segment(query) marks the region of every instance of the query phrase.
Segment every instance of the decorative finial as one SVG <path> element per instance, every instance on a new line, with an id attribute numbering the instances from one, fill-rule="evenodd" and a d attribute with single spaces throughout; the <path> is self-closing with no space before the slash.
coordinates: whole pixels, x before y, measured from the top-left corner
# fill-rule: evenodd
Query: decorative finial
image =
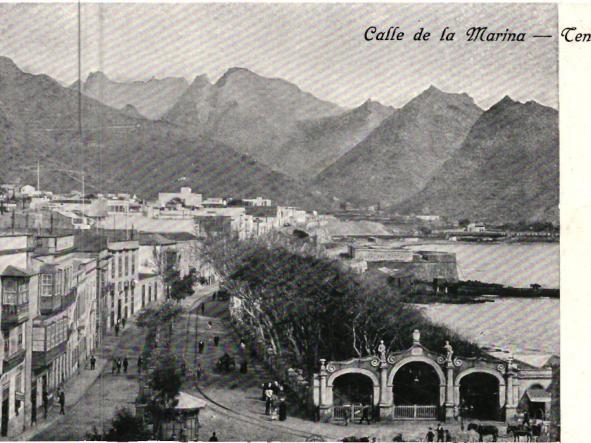
<path id="1" fill-rule="evenodd" d="M 326 369 L 326 364 L 325 366 L 326 360 L 327 359 L 320 359 L 320 369 L 321 371 L 325 371 Z"/>
<path id="2" fill-rule="evenodd" d="M 416 328 L 413 332 L 412 336 L 413 338 L 413 344 L 420 344 L 420 331 L 417 329 Z"/>

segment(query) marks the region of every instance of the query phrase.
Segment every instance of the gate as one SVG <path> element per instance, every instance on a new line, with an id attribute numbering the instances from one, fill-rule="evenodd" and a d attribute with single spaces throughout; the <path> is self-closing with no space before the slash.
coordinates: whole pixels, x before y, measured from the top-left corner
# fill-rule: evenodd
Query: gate
<path id="1" fill-rule="evenodd" d="M 363 410 L 366 409 L 368 410 L 368 415 L 370 420 L 373 420 L 373 410 L 372 406 L 365 405 L 359 404 L 350 404 L 346 405 L 338 406 L 333 406 L 333 410 L 332 419 L 336 421 L 351 422 L 358 422 L 362 420 L 363 414 Z"/>
<path id="2" fill-rule="evenodd" d="M 395 405 L 392 413 L 393 419 L 402 420 L 432 420 L 437 419 L 437 405 Z"/>

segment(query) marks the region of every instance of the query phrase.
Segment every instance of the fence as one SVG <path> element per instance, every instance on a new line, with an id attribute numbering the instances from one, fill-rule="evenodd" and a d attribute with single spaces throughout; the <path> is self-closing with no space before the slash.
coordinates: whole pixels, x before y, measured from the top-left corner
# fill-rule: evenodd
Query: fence
<path id="1" fill-rule="evenodd" d="M 372 417 L 372 408 L 369 406 L 365 406 L 361 404 L 349 404 L 347 405 L 333 406 L 332 420 L 336 421 L 353 422 L 360 422 L 363 416 L 363 411 L 365 407 L 368 413 L 368 417 L 371 421 Z"/>
<path id="2" fill-rule="evenodd" d="M 394 419 L 403 420 L 407 419 L 418 420 L 422 419 L 429 420 L 437 418 L 437 406 L 433 405 L 395 405 L 393 409 L 393 415 L 392 413 Z"/>

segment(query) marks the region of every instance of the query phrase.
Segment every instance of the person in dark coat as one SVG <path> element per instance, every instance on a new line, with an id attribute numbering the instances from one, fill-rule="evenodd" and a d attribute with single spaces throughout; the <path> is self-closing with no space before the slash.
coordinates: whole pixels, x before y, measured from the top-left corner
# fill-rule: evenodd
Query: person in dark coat
<path id="1" fill-rule="evenodd" d="M 204 315 L 205 313 L 205 303 L 204 301 L 201 305 L 201 314 Z"/>
<path id="2" fill-rule="evenodd" d="M 198 344 L 198 349 L 200 354 L 202 354 L 204 351 L 204 343 L 201 339 Z"/>
<path id="3" fill-rule="evenodd" d="M 126 318 L 123 318 L 122 321 L 122 329 L 125 329 L 126 323 Z"/>
<path id="4" fill-rule="evenodd" d="M 44 418 L 46 419 L 47 417 L 49 405 L 48 393 L 44 390 L 42 393 L 42 404 L 44 412 Z"/>
<path id="5" fill-rule="evenodd" d="M 90 368 L 91 370 L 95 370 L 96 360 L 95 356 L 93 354 L 90 359 Z"/>
<path id="6" fill-rule="evenodd" d="M 281 399 L 280 403 L 279 404 L 279 420 L 281 421 L 285 421 L 287 416 L 287 411 L 285 399 Z"/>
<path id="7" fill-rule="evenodd" d="M 215 442 L 219 441 L 215 431 L 213 431 L 212 435 L 209 439 L 210 442 Z"/>
<path id="8" fill-rule="evenodd" d="M 137 366 L 138 374 L 141 374 L 142 366 L 143 361 L 142 360 L 141 353 L 138 357 L 137 362 Z"/>
<path id="9" fill-rule="evenodd" d="M 123 368 L 125 375 L 127 372 L 127 371 L 129 364 L 127 357 L 124 357 L 123 364 Z"/>
<path id="10" fill-rule="evenodd" d="M 114 375 L 116 373 L 117 369 L 117 359 L 114 357 L 112 361 L 112 374 Z"/>
<path id="11" fill-rule="evenodd" d="M 200 363 L 197 367 L 197 368 L 196 372 L 197 376 L 198 381 L 201 377 L 202 375 L 202 368 Z"/>
<path id="12" fill-rule="evenodd" d="M 437 438 L 437 442 L 444 442 L 445 440 L 445 435 L 444 430 L 441 424 L 439 422 L 436 429 Z"/>
<path id="13" fill-rule="evenodd" d="M 116 337 L 118 336 L 119 332 L 119 323 L 117 323 L 114 328 Z"/>
<path id="14" fill-rule="evenodd" d="M 445 432 L 445 441 L 448 442 L 452 442 L 452 436 L 449 430 L 446 429 Z"/>
<path id="15" fill-rule="evenodd" d="M 122 362 L 121 358 L 118 358 L 117 361 L 117 374 L 121 374 Z"/>
<path id="16" fill-rule="evenodd" d="M 370 425 L 369 412 L 369 406 L 363 405 L 362 416 L 362 417 L 359 424 L 363 424 L 364 421 L 366 421 L 368 425 Z"/>
<path id="17" fill-rule="evenodd" d="M 65 394 L 63 390 L 60 390 L 59 395 L 60 413 L 61 415 L 65 415 Z"/>
<path id="18" fill-rule="evenodd" d="M 430 427 L 426 435 L 426 437 L 427 442 L 433 442 L 434 440 L 435 435 Z"/>

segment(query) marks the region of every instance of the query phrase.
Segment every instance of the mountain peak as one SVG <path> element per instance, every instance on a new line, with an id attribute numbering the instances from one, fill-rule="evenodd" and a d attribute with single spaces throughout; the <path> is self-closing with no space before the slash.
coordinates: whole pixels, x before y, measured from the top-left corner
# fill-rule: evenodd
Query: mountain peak
<path id="1" fill-rule="evenodd" d="M 99 71 L 93 71 L 95 72 L 90 72 L 87 78 L 87 82 L 95 81 L 99 82 L 104 81 L 109 81 L 109 79 L 103 72 Z"/>
<path id="2" fill-rule="evenodd" d="M 209 85 L 211 84 L 207 74 L 201 74 L 196 76 L 191 84 L 191 87 L 196 86 L 201 87 L 205 85 Z"/>
<path id="3" fill-rule="evenodd" d="M 20 70 L 13 60 L 9 58 L 4 56 L 0 56 L 0 74 L 6 74 L 10 72 L 12 73 L 20 71 Z"/>

